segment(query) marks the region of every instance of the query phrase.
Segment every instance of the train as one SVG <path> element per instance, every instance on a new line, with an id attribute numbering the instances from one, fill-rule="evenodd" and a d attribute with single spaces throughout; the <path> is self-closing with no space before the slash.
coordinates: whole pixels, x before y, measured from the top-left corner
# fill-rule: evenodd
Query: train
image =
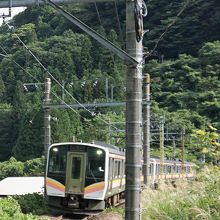
<path id="1" fill-rule="evenodd" d="M 63 211 L 64 212 L 73 212 L 100 211 L 110 206 L 115 206 L 121 203 L 125 197 L 125 150 L 112 145 L 100 142 L 87 143 L 77 142 L 67 142 L 65 143 L 61 143 L 53 144 L 49 147 L 48 151 L 45 182 L 45 192 L 48 199 L 48 204 L 50 208 Z M 168 180 L 173 181 L 179 178 L 193 178 L 194 174 L 193 163 L 187 162 L 182 163 L 181 161 L 165 160 L 164 161 L 162 170 L 160 166 L 160 160 L 157 158 L 150 158 L 149 179 L 151 185 L 157 184 L 161 180 Z"/>

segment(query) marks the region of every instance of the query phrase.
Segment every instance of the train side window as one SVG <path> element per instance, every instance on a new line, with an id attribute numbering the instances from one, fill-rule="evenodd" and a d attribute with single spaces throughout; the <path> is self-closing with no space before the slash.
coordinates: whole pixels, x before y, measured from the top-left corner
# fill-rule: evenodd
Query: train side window
<path id="1" fill-rule="evenodd" d="M 107 179 L 111 180 L 112 179 L 113 171 L 113 160 L 114 159 L 110 158 L 109 163 L 109 178 Z"/>
<path id="2" fill-rule="evenodd" d="M 118 162 L 119 161 L 115 160 L 114 165 L 114 177 L 117 178 L 118 172 Z"/>
<path id="3" fill-rule="evenodd" d="M 157 164 L 157 174 L 161 173 L 160 172 L 160 166 L 161 165 Z"/>
<path id="4" fill-rule="evenodd" d="M 170 164 L 169 169 L 169 173 L 173 172 L 172 171 L 172 168 Z"/>
<path id="5" fill-rule="evenodd" d="M 118 161 L 118 177 L 122 176 L 121 175 L 121 161 Z"/>
<path id="6" fill-rule="evenodd" d="M 171 173 L 174 173 L 175 171 L 175 166 L 173 164 L 171 167 Z"/>
<path id="7" fill-rule="evenodd" d="M 166 164 L 164 170 L 165 174 L 169 173 L 168 172 L 168 166 Z"/>
<path id="8" fill-rule="evenodd" d="M 125 160 L 123 160 L 122 163 L 123 164 L 122 175 L 124 178 L 125 174 Z"/>

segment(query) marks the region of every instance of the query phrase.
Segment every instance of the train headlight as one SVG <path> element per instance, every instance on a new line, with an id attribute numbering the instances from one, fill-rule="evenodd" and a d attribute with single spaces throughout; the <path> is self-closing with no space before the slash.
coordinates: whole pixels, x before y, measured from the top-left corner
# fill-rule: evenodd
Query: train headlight
<path id="1" fill-rule="evenodd" d="M 97 155 L 101 155 L 103 153 L 102 150 L 98 150 L 96 151 Z"/>
<path id="2" fill-rule="evenodd" d="M 58 148 L 54 148 L 52 149 L 54 152 L 58 152 Z"/>

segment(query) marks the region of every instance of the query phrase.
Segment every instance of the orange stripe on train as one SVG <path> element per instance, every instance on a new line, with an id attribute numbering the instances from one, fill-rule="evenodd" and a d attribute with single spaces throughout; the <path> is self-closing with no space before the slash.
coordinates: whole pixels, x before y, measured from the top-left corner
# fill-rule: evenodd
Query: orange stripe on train
<path id="1" fill-rule="evenodd" d="M 92 193 L 99 191 L 100 191 L 104 190 L 105 186 L 105 183 L 103 182 L 99 183 L 97 183 L 89 186 L 84 189 L 85 193 L 85 194 Z"/>
<path id="2" fill-rule="evenodd" d="M 46 184 L 51 187 L 63 192 L 65 192 L 65 186 L 58 182 L 56 182 L 51 179 L 47 179 Z"/>

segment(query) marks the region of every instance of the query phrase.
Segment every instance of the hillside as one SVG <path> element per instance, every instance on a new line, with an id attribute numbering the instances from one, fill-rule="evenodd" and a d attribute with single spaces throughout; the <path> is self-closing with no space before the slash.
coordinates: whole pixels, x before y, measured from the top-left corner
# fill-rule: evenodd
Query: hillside
<path id="1" fill-rule="evenodd" d="M 220 85 L 219 81 L 220 33 L 217 28 L 220 21 L 220 5 L 217 0 L 208 2 L 203 0 L 187 3 L 176 1 L 159 1 L 151 0 L 148 6 L 149 13 L 145 20 L 145 27 L 151 31 L 144 37 L 144 44 L 150 51 L 154 46 L 158 38 L 165 30 L 172 20 L 177 19 L 160 41 L 156 49 L 159 55 L 164 54 L 164 63 L 153 60 L 147 61 L 144 70 L 152 74 L 152 108 L 155 113 L 165 113 L 168 121 L 177 121 L 185 125 L 188 133 L 195 128 L 205 128 L 210 122 L 219 129 L 219 89 Z M 126 68 L 122 60 L 105 50 L 96 42 L 80 31 L 49 7 L 50 6 L 29 8 L 15 17 L 11 23 L 15 28 L 15 32 L 21 39 L 28 46 L 59 82 L 65 86 L 71 96 L 65 94 L 65 103 L 75 103 L 74 97 L 81 102 L 106 101 L 106 79 L 108 79 L 108 94 L 110 99 L 113 90 L 115 101 L 125 101 L 125 88 Z M 0 28 L 1 53 L 7 53 L 8 57 L 0 57 L 0 155 L 0 160 L 4 160 L 13 155 L 20 160 L 25 160 L 41 156 L 43 149 L 43 119 L 42 104 L 44 88 L 40 86 L 34 86 L 24 87 L 24 83 L 43 83 L 48 74 L 41 68 L 39 64 L 21 44 L 14 33 L 5 26 Z M 90 109 L 86 111 L 58 110 L 52 110 L 52 142 L 72 140 L 73 136 L 79 140 L 90 141 L 96 139 L 106 141 L 110 140 L 109 126 L 103 122 L 123 122 L 125 117 L 124 108 L 110 109 Z M 110 40 L 124 48 L 125 10 L 124 4 L 117 4 L 117 11 L 112 3 L 98 4 L 102 27 L 98 19 L 94 4 L 81 4 L 65 6 L 67 10 L 74 14 L 104 35 Z M 56 97 L 61 97 L 62 89 L 57 83 L 53 82 L 52 87 L 53 96 L 51 101 L 56 104 L 62 101 Z M 124 145 L 124 138 L 122 133 L 114 134 L 114 143 Z M 115 13 L 119 13 L 121 33 L 119 31 L 119 25 L 116 21 Z M 185 4 L 186 8 L 178 18 L 175 17 Z M 94 117 L 94 113 L 101 115 L 100 117 Z"/>

